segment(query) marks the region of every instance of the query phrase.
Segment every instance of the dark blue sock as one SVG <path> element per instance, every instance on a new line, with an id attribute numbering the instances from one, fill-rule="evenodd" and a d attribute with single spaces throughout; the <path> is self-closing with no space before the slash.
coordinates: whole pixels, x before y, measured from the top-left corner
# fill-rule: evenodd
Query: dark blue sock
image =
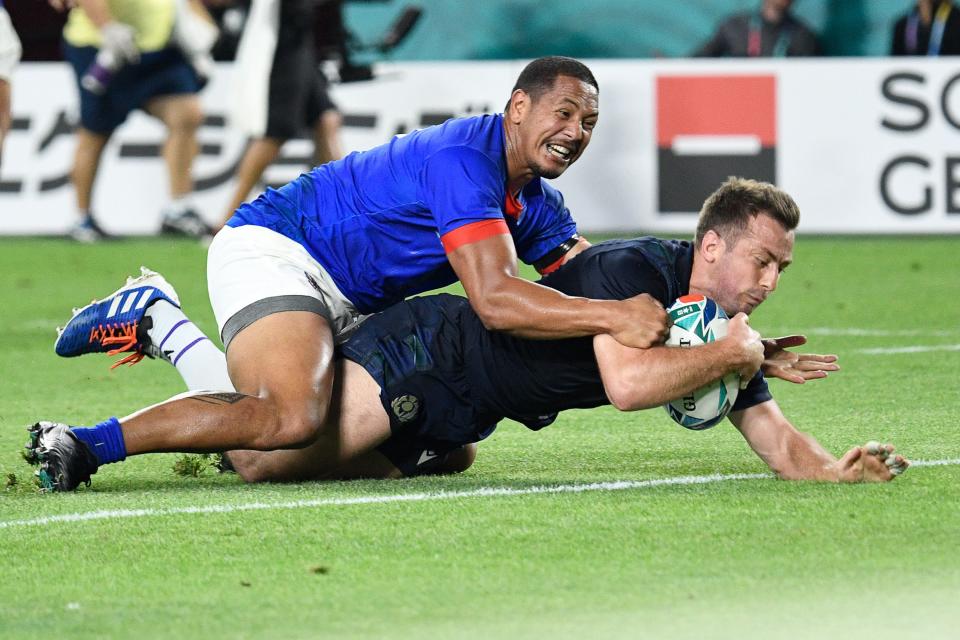
<path id="1" fill-rule="evenodd" d="M 112 417 L 107 420 L 92 427 L 72 427 L 71 431 L 82 441 L 88 445 L 90 449 L 96 456 L 100 465 L 126 460 L 126 449 L 119 421 L 116 417 Z"/>

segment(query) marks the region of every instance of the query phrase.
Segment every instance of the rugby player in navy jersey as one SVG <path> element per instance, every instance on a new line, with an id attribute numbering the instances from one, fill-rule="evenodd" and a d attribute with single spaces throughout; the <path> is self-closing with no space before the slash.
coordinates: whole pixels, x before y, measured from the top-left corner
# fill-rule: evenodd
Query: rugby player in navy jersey
<path id="1" fill-rule="evenodd" d="M 699 294 L 713 298 L 731 317 L 726 338 L 692 349 L 626 347 L 607 335 L 548 341 L 531 340 L 488 330 L 466 299 L 444 294 L 410 299 L 368 319 L 340 349 L 334 407 L 326 430 L 337 435 L 337 447 L 314 445 L 300 450 L 229 451 L 229 460 L 244 479 L 250 482 L 355 477 L 390 477 L 464 470 L 473 462 L 476 442 L 488 437 L 505 416 L 536 430 L 551 424 L 560 410 L 612 404 L 624 412 L 658 406 L 736 371 L 746 383 L 729 416 L 751 447 L 782 478 L 846 482 L 891 480 L 910 464 L 889 445 L 871 442 L 836 459 L 809 436 L 793 428 L 769 393 L 765 375 L 801 384 L 838 369 L 835 356 L 791 353 L 783 347 L 804 344 L 801 336 L 765 341 L 747 323 L 747 316 L 775 290 L 781 273 L 791 262 L 799 212 L 791 197 L 770 184 L 732 178 L 708 199 L 702 210 L 694 243 L 646 238 L 605 242 L 589 248 L 541 283 L 568 294 L 599 299 L 620 299 L 646 292 L 665 305 L 682 295 Z M 86 443 L 73 435 L 80 428 L 42 423 L 32 431 L 54 434 L 47 449 L 33 438 L 27 449 L 41 465 L 41 478 L 51 489 L 70 490 L 99 466 Z M 121 421 L 128 454 L 175 450 L 208 451 L 208 447 L 181 439 L 163 441 L 129 418 Z"/>
<path id="2" fill-rule="evenodd" d="M 334 350 L 365 317 L 409 296 L 461 280 L 471 305 L 486 328 L 529 338 L 554 339 L 606 334 L 626 346 L 645 348 L 664 341 L 669 323 L 662 305 L 646 294 L 623 300 L 594 300 L 569 296 L 517 276 L 517 257 L 547 273 L 590 245 L 579 234 L 560 193 L 541 178 L 558 178 L 587 148 L 599 115 L 597 82 L 587 67 L 571 58 L 549 57 L 532 61 L 520 75 L 503 114 L 461 118 L 394 138 L 390 143 L 323 165 L 241 207 L 212 241 L 208 258 L 208 290 L 226 353 L 227 369 L 222 368 L 222 354 L 184 317 L 169 286 L 158 276 L 146 273 L 103 300 L 79 310 L 62 330 L 55 348 L 65 358 L 93 352 L 128 352 L 127 362 L 149 355 L 172 361 L 188 380 L 222 374 L 209 389 L 236 389 L 232 396 L 190 394 L 130 418 L 173 448 L 274 450 L 314 444 L 336 450 L 338 435 L 325 428 L 335 381 Z M 122 442 L 119 423 L 111 419 L 82 434 L 102 462 L 123 458 L 124 448 L 103 445 Z"/>

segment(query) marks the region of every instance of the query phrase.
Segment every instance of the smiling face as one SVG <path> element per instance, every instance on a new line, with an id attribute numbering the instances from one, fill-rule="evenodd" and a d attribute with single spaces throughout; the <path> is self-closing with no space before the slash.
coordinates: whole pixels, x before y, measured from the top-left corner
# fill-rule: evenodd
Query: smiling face
<path id="1" fill-rule="evenodd" d="M 692 291 L 713 298 L 731 317 L 740 311 L 749 314 L 776 290 L 781 273 L 793 260 L 794 232 L 786 230 L 778 221 L 766 214 L 761 213 L 751 217 L 745 229 L 732 237 L 725 239 L 712 229 L 705 234 L 697 252 L 690 287 Z"/>
<path id="2" fill-rule="evenodd" d="M 598 93 L 595 87 L 576 78 L 561 75 L 556 78 L 551 88 L 535 99 L 523 90 L 516 90 L 513 94 L 507 116 L 516 131 L 511 140 L 513 148 L 508 153 L 508 165 L 511 179 L 526 173 L 530 178 L 538 176 L 549 179 L 558 177 L 574 162 L 580 157 L 588 145 L 598 118 Z"/>

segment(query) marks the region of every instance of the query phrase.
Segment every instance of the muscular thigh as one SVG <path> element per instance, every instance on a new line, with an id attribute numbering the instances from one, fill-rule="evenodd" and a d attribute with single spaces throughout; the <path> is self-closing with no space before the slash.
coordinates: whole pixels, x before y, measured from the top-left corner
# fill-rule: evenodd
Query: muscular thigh
<path id="1" fill-rule="evenodd" d="M 330 395 L 333 376 L 332 364 L 333 350 L 333 336 L 325 317 L 309 311 L 282 311 L 260 318 L 239 332 L 232 341 L 227 352 L 228 373 L 237 391 L 248 395 L 273 398 L 285 404 L 298 404 L 309 403 L 320 394 Z"/>
<path id="2" fill-rule="evenodd" d="M 237 470 L 247 481 L 290 481 L 353 477 L 385 478 L 399 476 L 400 472 L 383 456 L 372 449 L 390 437 L 390 423 L 379 399 L 380 387 L 364 369 L 352 361 L 339 360 L 336 364 L 332 399 L 326 427 L 320 440 L 309 446 L 301 449 L 264 452 L 252 451 L 231 452 L 229 458 Z"/>

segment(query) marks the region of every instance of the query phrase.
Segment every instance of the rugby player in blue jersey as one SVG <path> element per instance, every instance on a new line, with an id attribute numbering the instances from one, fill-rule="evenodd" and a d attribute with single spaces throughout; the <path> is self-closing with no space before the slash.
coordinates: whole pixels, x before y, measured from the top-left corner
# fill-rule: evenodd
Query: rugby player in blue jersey
<path id="1" fill-rule="evenodd" d="M 791 263 L 799 212 L 792 198 L 772 185 L 732 178 L 705 202 L 694 243 L 646 238 L 606 242 L 586 249 L 575 259 L 540 282 L 568 295 L 615 300 L 647 293 L 665 305 L 688 293 L 710 296 L 732 317 L 726 338 L 695 349 L 625 347 L 607 334 L 542 342 L 488 330 L 465 298 L 447 295 L 412 298 L 368 319 L 339 350 L 334 408 L 328 415 L 326 429 L 337 445 L 318 443 L 299 450 L 230 451 L 229 460 L 246 481 L 361 477 L 388 477 L 463 470 L 472 463 L 476 442 L 488 437 L 505 416 L 536 430 L 551 424 L 560 410 L 612 404 L 623 411 L 659 406 L 734 371 L 746 382 L 729 417 L 756 453 L 782 478 L 833 481 L 888 481 L 910 464 L 889 445 L 874 443 L 852 448 L 838 461 L 812 438 L 793 428 L 769 393 L 764 374 L 796 383 L 821 378 L 838 369 L 835 356 L 793 354 L 783 347 L 804 344 L 801 336 L 765 341 L 747 324 L 747 316 L 775 290 L 782 270 Z M 95 447 L 115 447 L 107 441 L 90 444 L 84 428 L 41 422 L 32 428 L 27 457 L 40 464 L 40 482 L 49 489 L 70 490 L 89 478 L 102 461 Z M 134 416 L 120 421 L 126 454 L 166 451 L 211 451 L 197 428 L 175 436 L 154 433 Z"/>
<path id="2" fill-rule="evenodd" d="M 405 298 L 460 280 L 484 327 L 528 338 L 553 339 L 606 334 L 626 346 L 645 348 L 663 341 L 669 326 L 663 306 L 646 294 L 623 300 L 594 300 L 569 296 L 517 276 L 517 257 L 547 273 L 590 245 L 579 234 L 560 193 L 542 179 L 559 177 L 586 149 L 598 118 L 598 84 L 587 66 L 570 58 L 550 57 L 533 60 L 521 73 L 503 114 L 461 118 L 394 138 L 390 143 L 321 166 L 239 208 L 211 244 L 208 259 L 208 290 L 226 352 L 229 377 L 212 388 L 236 388 L 233 396 L 176 398 L 133 419 L 161 438 L 184 437 L 181 444 L 220 450 L 297 448 L 315 443 L 335 449 L 337 436 L 324 430 L 335 380 L 334 349 L 367 316 Z M 188 323 L 165 289 L 146 277 L 79 311 L 61 332 L 55 350 L 66 357 L 93 352 L 127 350 L 133 360 L 145 354 L 171 359 L 190 379 L 221 368 L 219 351 Z M 120 427 L 112 422 L 100 426 L 99 440 L 116 441 Z"/>

